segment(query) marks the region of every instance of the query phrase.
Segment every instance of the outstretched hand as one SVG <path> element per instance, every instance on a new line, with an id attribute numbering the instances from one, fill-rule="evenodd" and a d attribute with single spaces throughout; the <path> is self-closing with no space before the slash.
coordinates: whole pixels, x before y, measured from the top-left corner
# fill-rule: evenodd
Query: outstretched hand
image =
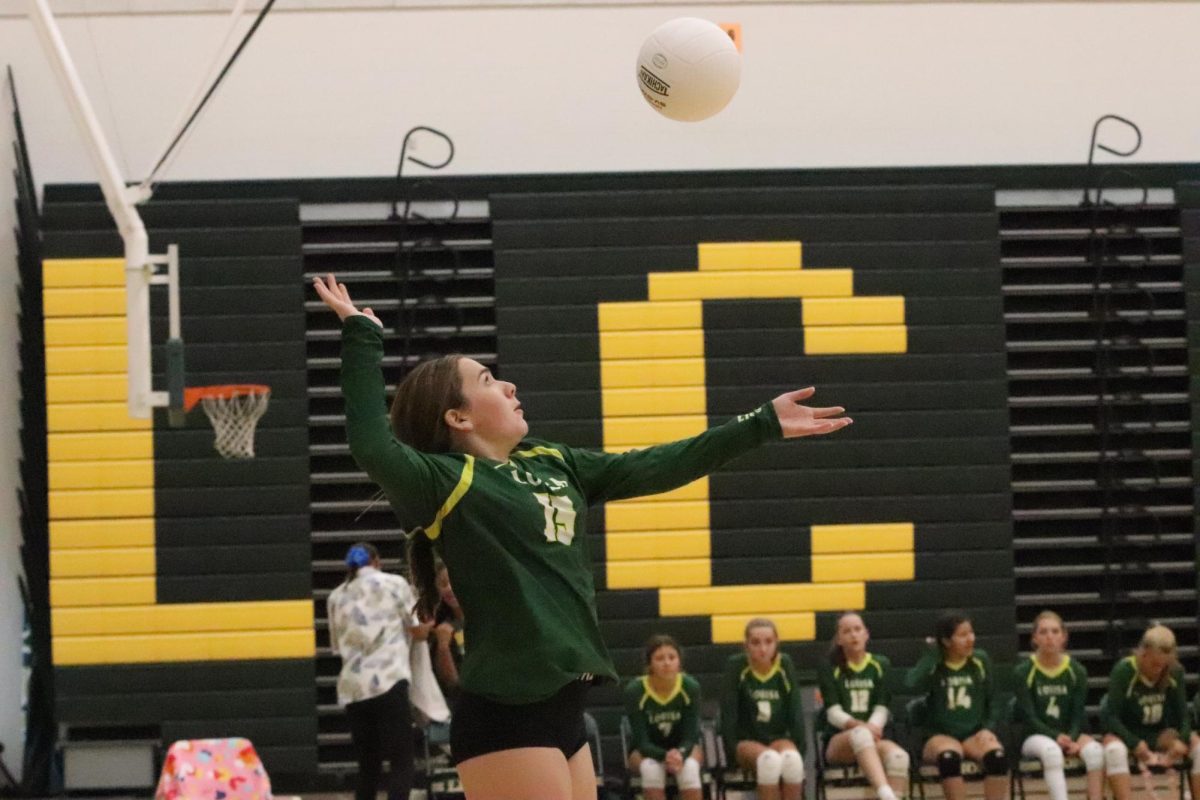
<path id="1" fill-rule="evenodd" d="M 324 279 L 315 276 L 313 280 L 314 287 L 323 302 L 338 315 L 339 319 L 343 321 L 350 316 L 363 315 L 382 328 L 382 324 L 369 307 L 360 311 L 354 304 L 345 285 L 336 281 L 334 274 L 329 274 Z"/>
<path id="2" fill-rule="evenodd" d="M 841 406 L 817 408 L 801 405 L 801 402 L 810 398 L 815 394 L 815 388 L 811 387 L 782 394 L 772 401 L 773 406 L 780 423 L 784 438 L 794 438 L 832 433 L 851 424 L 853 420 L 845 415 L 845 409 Z"/>

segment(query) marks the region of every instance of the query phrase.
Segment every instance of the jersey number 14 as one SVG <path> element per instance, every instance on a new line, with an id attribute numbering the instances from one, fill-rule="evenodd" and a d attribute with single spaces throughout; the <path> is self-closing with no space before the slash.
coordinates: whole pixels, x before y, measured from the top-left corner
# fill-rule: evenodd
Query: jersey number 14
<path id="1" fill-rule="evenodd" d="M 972 700 L 966 686 L 951 686 L 947 688 L 947 706 L 948 710 L 963 709 L 970 709 L 972 705 Z"/>

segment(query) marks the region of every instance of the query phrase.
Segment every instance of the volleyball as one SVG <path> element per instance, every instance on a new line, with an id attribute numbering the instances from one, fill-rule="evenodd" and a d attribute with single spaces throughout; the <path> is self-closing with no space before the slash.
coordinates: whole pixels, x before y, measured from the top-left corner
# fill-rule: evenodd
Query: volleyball
<path id="1" fill-rule="evenodd" d="M 740 84 L 741 56 L 728 33 L 710 21 L 692 17 L 680 17 L 662 24 L 647 37 L 638 55 L 637 78 L 642 95 L 653 108 L 670 119 L 691 122 L 703 120 L 716 114 L 728 105 Z"/>

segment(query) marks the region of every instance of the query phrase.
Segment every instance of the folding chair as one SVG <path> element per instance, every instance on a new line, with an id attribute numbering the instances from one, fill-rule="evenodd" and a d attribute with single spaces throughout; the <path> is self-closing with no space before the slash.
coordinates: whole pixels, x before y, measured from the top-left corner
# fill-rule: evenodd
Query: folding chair
<path id="1" fill-rule="evenodd" d="M 701 735 L 706 762 L 711 770 L 715 784 L 717 800 L 725 800 L 728 790 L 751 792 L 756 790 L 757 784 L 756 776 L 752 770 L 744 770 L 732 763 L 725 747 L 723 739 L 718 732 L 720 728 L 720 713 L 718 708 L 712 721 L 701 721 Z"/>

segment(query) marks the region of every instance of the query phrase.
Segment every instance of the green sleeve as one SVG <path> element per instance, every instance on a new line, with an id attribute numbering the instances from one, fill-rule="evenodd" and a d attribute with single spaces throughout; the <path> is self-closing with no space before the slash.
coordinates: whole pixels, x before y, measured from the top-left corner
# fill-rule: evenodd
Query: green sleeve
<path id="1" fill-rule="evenodd" d="M 742 664 L 738 658 L 732 656 L 727 663 L 722 680 L 720 697 L 721 727 L 720 733 L 725 743 L 727 756 L 732 764 L 736 750 L 738 738 L 739 681 Z"/>
<path id="2" fill-rule="evenodd" d="M 1032 668 L 1030 661 L 1026 659 L 1015 665 L 1013 677 L 1017 719 L 1024 724 L 1029 734 L 1042 734 L 1054 740 L 1057 736 L 1057 732 L 1050 726 L 1045 723 L 1037 713 L 1028 681 Z"/>
<path id="3" fill-rule="evenodd" d="M 816 721 L 818 725 L 827 723 L 827 712 L 832 706 L 841 704 L 834 676 L 834 669 L 832 665 L 823 661 L 818 665 L 818 689 L 820 693 L 823 710 L 820 719 Z"/>
<path id="4" fill-rule="evenodd" d="M 984 666 L 983 687 L 986 710 L 983 720 L 983 726 L 995 733 L 997 730 L 1003 714 L 1003 710 L 997 696 L 997 683 L 995 679 L 993 664 L 986 652 L 977 649 L 976 654 Z"/>
<path id="5" fill-rule="evenodd" d="M 772 404 L 767 403 L 752 413 L 743 415 L 691 438 L 618 454 L 582 449 L 567 448 L 577 477 L 589 504 L 662 493 L 682 486 L 710 473 L 725 463 L 767 442 L 781 437 L 781 429 Z"/>
<path id="6" fill-rule="evenodd" d="M 907 673 L 905 679 L 905 688 L 915 694 L 928 695 L 934 687 L 934 680 L 937 667 L 941 660 L 941 652 L 934 647 L 927 650 L 913 667 Z"/>
<path id="7" fill-rule="evenodd" d="M 890 707 L 892 702 L 892 691 L 890 683 L 890 674 L 892 670 L 892 666 L 890 661 L 886 656 L 876 655 L 874 658 L 881 668 L 881 672 L 878 689 L 878 695 L 875 705 L 880 705 Z"/>
<path id="8" fill-rule="evenodd" d="M 788 705 L 789 723 L 789 729 L 792 735 L 792 740 L 800 752 L 805 752 L 805 735 L 803 701 L 803 694 L 797 682 L 795 665 L 789 655 L 783 654 L 781 660 L 781 666 L 791 686 Z"/>
<path id="9" fill-rule="evenodd" d="M 426 525 L 431 522 L 443 502 L 457 484 L 464 468 L 465 458 L 460 455 L 431 455 L 422 453 L 398 441 L 392 433 L 386 401 L 384 380 L 381 365 L 383 354 L 382 330 L 365 316 L 357 315 L 345 319 L 342 330 L 341 384 L 345 402 L 347 437 L 351 453 L 357 463 L 383 490 L 406 525 Z"/>
<path id="10" fill-rule="evenodd" d="M 702 691 L 699 682 L 685 674 L 684 679 L 684 687 L 690 699 L 683 712 L 681 722 L 681 736 L 679 749 L 682 756 L 686 758 L 700 741 L 699 712 L 702 696 Z"/>
<path id="11" fill-rule="evenodd" d="M 630 723 L 631 735 L 629 746 L 643 756 L 660 760 L 664 757 L 666 751 L 654 744 L 650 740 L 647 719 L 646 715 L 639 706 L 642 696 L 642 687 L 639 680 L 635 679 L 626 686 L 625 693 L 625 710 Z"/>
<path id="12" fill-rule="evenodd" d="M 1125 694 L 1130 678 L 1128 660 L 1123 659 L 1114 666 L 1110 676 L 1103 721 L 1107 732 L 1115 735 L 1123 741 L 1131 752 L 1135 749 L 1141 738 L 1133 733 L 1125 724 L 1123 720 L 1123 713 L 1126 700 Z"/>
<path id="13" fill-rule="evenodd" d="M 1072 658 L 1072 666 L 1075 676 L 1075 681 L 1070 698 L 1070 705 L 1067 722 L 1067 733 L 1073 741 L 1079 737 L 1083 730 L 1086 720 L 1086 701 L 1088 681 L 1088 675 L 1085 667 L 1077 661 Z"/>
<path id="14" fill-rule="evenodd" d="M 1167 700 L 1172 708 L 1174 717 L 1180 721 L 1177 728 L 1180 739 L 1186 744 L 1190 738 L 1192 730 L 1190 715 L 1186 695 L 1184 670 L 1180 668 L 1172 674 L 1173 685 Z"/>

